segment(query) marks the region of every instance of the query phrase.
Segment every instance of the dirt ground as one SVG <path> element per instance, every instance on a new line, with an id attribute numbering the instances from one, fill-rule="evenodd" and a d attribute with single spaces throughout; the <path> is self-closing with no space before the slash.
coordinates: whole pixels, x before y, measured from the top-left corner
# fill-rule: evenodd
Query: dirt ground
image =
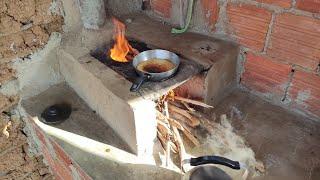
<path id="1" fill-rule="evenodd" d="M 2 113 L 0 116 L 0 172 L 0 179 L 5 180 L 14 179 L 16 180 L 21 179 L 30 179 L 34 180 L 39 179 L 44 179 L 49 180 L 54 179 L 47 166 L 43 162 L 43 157 L 35 155 L 29 151 L 29 146 L 27 142 L 27 138 L 23 131 L 23 122 L 18 116 L 14 115 L 10 115 Z"/>
<path id="2" fill-rule="evenodd" d="M 53 6 L 53 1 L 51 0 L 33 1 L 35 0 L 22 0 L 18 1 L 6 0 L 1 0 L 0 3 L 0 62 L 6 62 L 8 58 L 10 61 L 16 57 L 24 57 L 37 50 L 44 47 L 48 40 L 52 32 L 61 32 L 62 30 L 63 19 L 62 16 L 56 14 L 52 9 L 59 6 Z"/>
<path id="3" fill-rule="evenodd" d="M 11 61 L 17 57 L 25 57 L 44 47 L 49 39 L 52 32 L 62 32 L 63 17 L 60 15 L 61 5 L 58 1 L 48 0 L 34 1 L 36 0 L 0 0 L 0 86 L 14 79 L 16 72 L 12 67 Z M 10 97 L 0 94 L 0 179 L 54 179 L 43 162 L 43 158 L 29 152 L 29 147 L 27 142 L 27 138 L 23 131 L 24 124 L 22 120 L 17 116 L 6 113 L 2 113 L 3 111 L 7 112 L 18 103 L 18 95 Z"/>

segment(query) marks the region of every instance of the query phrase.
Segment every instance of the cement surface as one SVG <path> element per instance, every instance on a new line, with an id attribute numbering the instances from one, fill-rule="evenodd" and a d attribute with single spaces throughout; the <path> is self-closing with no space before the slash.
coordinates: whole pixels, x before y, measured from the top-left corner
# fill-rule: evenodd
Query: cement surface
<path id="1" fill-rule="evenodd" d="M 306 118 L 290 112 L 280 107 L 272 105 L 264 101 L 257 97 L 241 91 L 236 91 L 226 98 L 212 112 L 217 118 L 222 114 L 227 114 L 237 134 L 241 135 L 256 154 L 256 159 L 262 161 L 266 169 L 266 175 L 256 179 L 315 179 L 319 176 L 320 158 L 320 132 L 318 131 L 320 124 Z M 100 119 L 67 85 L 61 84 L 51 88 L 35 97 L 23 101 L 22 104 L 27 111 L 32 115 L 38 115 L 48 105 L 58 101 L 65 101 L 70 102 L 73 106 L 74 111 L 70 118 L 61 124 L 54 127 L 86 137 L 99 142 L 108 144 L 123 150 L 127 149 L 126 145 L 121 141 L 102 119 Z M 160 167 L 130 162 L 119 161 L 103 157 L 62 140 L 57 141 L 71 157 L 91 176 L 95 179 L 181 179 L 180 174 Z"/>
<path id="2" fill-rule="evenodd" d="M 36 116 L 40 117 L 41 112 L 49 105 L 59 102 L 67 102 L 71 104 L 73 110 L 70 118 L 66 120 L 62 123 L 57 125 L 40 125 L 41 128 L 55 139 L 71 157 L 74 160 L 94 179 L 146 179 L 179 179 L 181 178 L 179 173 L 161 167 L 143 164 L 144 163 L 138 161 L 133 154 L 129 153 L 128 154 L 129 148 L 116 134 L 107 124 L 104 120 L 99 117 L 95 112 L 91 110 L 79 96 L 69 87 L 65 84 L 61 84 L 50 87 L 51 88 L 36 96 L 22 101 L 22 105 L 31 116 Z"/>
<path id="3" fill-rule="evenodd" d="M 72 105 L 72 112 L 69 118 L 63 122 L 59 124 L 55 125 L 50 125 L 56 128 L 79 135 L 85 137 L 92 139 L 99 142 L 108 144 L 129 152 L 129 148 L 116 134 L 108 125 L 104 120 L 97 115 L 95 111 L 91 110 L 81 98 L 66 84 L 62 83 L 51 87 L 51 88 L 36 96 L 22 101 L 22 105 L 26 110 L 32 117 L 37 116 L 40 118 L 43 110 L 48 107 L 56 103 L 60 103 L 65 102 Z"/>
<path id="4" fill-rule="evenodd" d="M 52 33 L 47 44 L 45 45 L 43 49 L 37 51 L 32 54 L 27 58 L 22 59 L 18 58 L 15 59 L 13 65 L 14 69 L 18 72 L 16 73 L 17 79 L 9 82 L 3 85 L 0 91 L 6 95 L 15 95 L 19 93 L 22 99 L 28 98 L 36 95 L 47 89 L 51 86 L 58 83 L 62 82 L 63 78 L 59 71 L 59 66 L 58 61 L 56 57 L 56 48 L 60 45 L 61 39 L 61 33 Z"/>
<path id="5" fill-rule="evenodd" d="M 238 47 L 233 43 L 202 35 L 190 32 L 188 32 L 181 34 L 172 34 L 171 32 L 172 26 L 167 25 L 143 15 L 139 14 L 130 14 L 121 18 L 124 22 L 128 19 L 132 19 L 132 23 L 126 23 L 127 30 L 126 32 L 128 37 L 143 41 L 150 45 L 160 48 L 169 50 L 178 54 L 182 57 L 186 57 L 186 58 L 197 62 L 204 66 L 207 69 L 214 65 L 218 61 L 222 61 L 226 58 L 230 58 L 236 61 L 236 57 L 238 54 Z"/>
<path id="6" fill-rule="evenodd" d="M 257 159 L 263 162 L 266 169 L 266 175 L 259 178 L 264 179 L 319 179 L 320 173 L 320 124 L 304 117 L 290 112 L 278 106 L 275 106 L 257 97 L 244 92 L 236 91 L 223 100 L 213 111 L 218 118 L 221 114 L 227 114 L 231 121 L 236 133 L 242 136 L 255 153 Z"/>

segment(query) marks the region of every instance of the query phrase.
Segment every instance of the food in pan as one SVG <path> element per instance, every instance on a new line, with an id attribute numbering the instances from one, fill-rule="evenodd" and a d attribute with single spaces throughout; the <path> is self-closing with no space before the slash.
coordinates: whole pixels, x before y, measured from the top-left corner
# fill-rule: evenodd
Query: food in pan
<path id="1" fill-rule="evenodd" d="M 149 73 L 160 73 L 164 72 L 169 71 L 175 68 L 176 65 L 170 61 L 171 60 L 165 59 L 154 58 L 146 61 L 142 61 L 142 62 L 138 64 L 137 68 L 140 72 L 141 71 Z"/>

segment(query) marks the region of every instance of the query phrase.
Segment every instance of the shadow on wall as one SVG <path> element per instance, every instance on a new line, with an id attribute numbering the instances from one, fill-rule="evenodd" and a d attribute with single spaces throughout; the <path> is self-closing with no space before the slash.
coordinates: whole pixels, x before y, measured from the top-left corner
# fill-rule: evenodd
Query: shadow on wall
<path id="1" fill-rule="evenodd" d="M 123 15 L 131 13 L 135 13 L 141 11 L 142 3 L 143 0 L 129 0 L 131 1 L 123 0 L 104 0 L 107 14 L 110 15 L 117 15 L 115 16 Z"/>

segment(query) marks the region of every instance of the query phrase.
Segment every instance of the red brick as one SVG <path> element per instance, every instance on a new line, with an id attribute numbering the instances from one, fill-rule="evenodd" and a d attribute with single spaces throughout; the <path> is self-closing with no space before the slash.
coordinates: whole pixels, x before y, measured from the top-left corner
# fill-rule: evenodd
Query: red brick
<path id="1" fill-rule="evenodd" d="M 151 8 L 157 13 L 163 17 L 168 18 L 170 17 L 171 13 L 171 9 L 172 5 L 171 0 L 151 0 Z"/>
<path id="2" fill-rule="evenodd" d="M 90 178 L 77 164 L 73 163 L 71 159 L 67 153 L 61 148 L 59 144 L 52 140 L 50 141 L 52 145 L 56 155 L 57 156 L 59 160 L 58 159 L 59 164 L 57 165 L 64 167 L 64 169 L 59 171 L 61 171 L 61 172 L 68 176 L 65 171 L 67 170 L 71 172 L 69 173 L 72 173 L 70 168 L 68 167 L 71 165 L 75 168 L 78 174 L 81 178 L 82 179 L 87 180 L 91 180 L 91 176 Z"/>
<path id="3" fill-rule="evenodd" d="M 43 153 L 44 158 L 48 164 L 52 172 L 55 177 L 55 178 L 59 180 L 63 178 L 62 177 L 61 178 L 56 168 L 56 167 L 55 163 L 56 164 L 55 160 L 54 160 L 49 152 L 49 151 L 46 146 L 43 146 L 41 149 L 42 155 Z"/>
<path id="4" fill-rule="evenodd" d="M 293 107 L 306 111 L 307 111 L 319 117 L 320 117 L 320 76 L 315 74 L 301 71 L 296 71 L 294 74 L 290 89 L 289 90 L 289 97 L 293 103 Z"/>
<path id="5" fill-rule="evenodd" d="M 271 12 L 261 8 L 256 7 L 256 6 L 240 4 L 236 5 L 232 4 L 228 4 L 227 9 L 227 13 L 229 21 L 229 33 L 233 34 L 233 35 L 241 45 L 243 45 L 257 51 L 262 51 L 264 47 L 265 41 L 266 36 L 271 18 Z"/>
<path id="6" fill-rule="evenodd" d="M 320 13 L 320 0 L 296 0 L 296 7 L 299 9 L 315 13 Z"/>
<path id="7" fill-rule="evenodd" d="M 62 163 L 58 161 L 55 161 L 54 169 L 55 169 L 58 176 L 59 177 L 63 180 L 73 180 L 72 172 L 70 168 L 66 166 Z"/>
<path id="8" fill-rule="evenodd" d="M 256 55 L 252 53 L 248 53 L 246 57 L 245 71 L 242 75 L 241 81 L 243 85 L 250 89 L 263 93 L 271 93 L 277 95 L 281 97 L 284 95 L 286 84 L 289 80 L 289 75 L 291 71 L 290 65 L 282 64 L 272 61 L 266 57 Z"/>
<path id="9" fill-rule="evenodd" d="M 174 89 L 175 94 L 182 97 L 188 97 L 192 99 L 203 100 L 205 97 L 205 75 L 201 74 L 193 77 L 178 87 Z"/>
<path id="10" fill-rule="evenodd" d="M 76 164 L 73 164 L 73 165 L 77 171 L 80 176 L 81 179 L 86 180 L 92 180 L 92 178 L 85 172 L 84 172 L 82 168 Z"/>
<path id="11" fill-rule="evenodd" d="M 276 17 L 271 36 L 271 41 L 268 47 L 267 54 L 272 57 L 278 60 L 285 61 L 291 63 L 296 64 L 309 69 L 316 70 L 320 57 L 320 20 L 315 19 L 308 17 L 298 16 L 290 14 L 282 14 Z"/>
<path id="12" fill-rule="evenodd" d="M 65 166 L 70 166 L 68 165 L 72 164 L 72 160 L 70 158 L 60 146 L 60 145 L 55 142 L 52 140 L 50 140 L 51 143 L 55 152 L 55 153 L 59 159 L 59 160 L 65 164 Z"/>
<path id="13" fill-rule="evenodd" d="M 64 162 L 59 159 L 53 157 L 50 152 L 47 146 L 43 146 L 41 147 L 41 151 L 43 154 L 44 158 L 48 163 L 48 164 L 52 171 L 56 179 L 61 180 L 72 180 L 72 174 L 71 170 Z"/>
<path id="14" fill-rule="evenodd" d="M 218 0 L 201 0 L 201 2 L 204 18 L 208 24 L 212 31 L 213 30 L 215 29 L 215 25 L 217 21 L 219 12 L 219 7 L 217 1 Z"/>
<path id="15" fill-rule="evenodd" d="M 278 6 L 285 8 L 290 8 L 291 6 L 291 0 L 255 0 L 262 3 L 264 3 Z"/>
<path id="16" fill-rule="evenodd" d="M 33 122 L 31 122 L 33 127 L 34 127 L 34 129 L 36 133 L 37 138 L 39 139 L 42 144 L 42 146 L 47 146 L 46 142 L 46 138 L 44 132 Z"/>

